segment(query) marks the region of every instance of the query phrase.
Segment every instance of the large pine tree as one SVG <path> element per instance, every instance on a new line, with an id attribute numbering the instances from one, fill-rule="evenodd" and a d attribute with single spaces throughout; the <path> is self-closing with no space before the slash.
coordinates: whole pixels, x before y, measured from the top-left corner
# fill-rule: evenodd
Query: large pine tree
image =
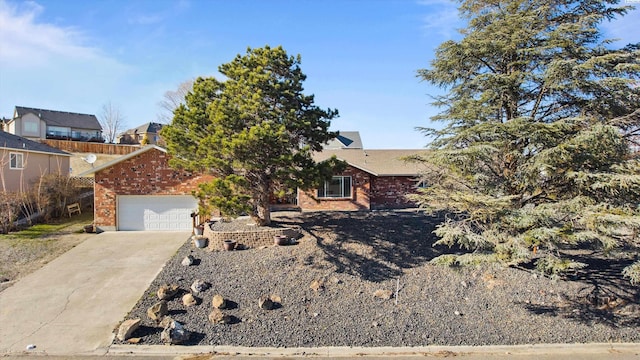
<path id="1" fill-rule="evenodd" d="M 225 78 L 224 82 L 213 78 L 198 78 L 183 103 L 174 112 L 173 122 L 162 129 L 162 135 L 172 156 L 170 165 L 214 175 L 214 180 L 200 185 L 196 195 L 201 199 L 201 211 L 208 213 L 217 208 L 224 215 L 233 216 L 244 213 L 250 214 L 259 225 L 270 224 L 270 201 L 275 193 L 293 189 L 314 187 L 345 165 L 334 158 L 316 164 L 311 154 L 322 149 L 323 144 L 336 137 L 338 133 L 329 131 L 330 120 L 338 115 L 337 110 L 324 110 L 314 105 L 314 95 L 304 95 L 303 83 L 306 78 L 300 67 L 300 56 L 289 56 L 283 48 L 266 46 L 262 48 L 249 49 L 245 55 L 238 55 L 234 60 L 219 67 L 219 71 Z"/>
<path id="2" fill-rule="evenodd" d="M 447 255 L 434 259 L 435 263 L 462 264 L 489 261 L 517 264 L 536 258 L 537 268 L 550 273 L 583 266 L 562 257 L 562 249 L 588 246 L 610 251 L 628 250 L 637 252 L 640 242 L 640 164 L 630 150 L 631 137 L 640 127 L 640 44 L 628 45 L 621 49 L 612 49 L 611 42 L 603 38 L 598 25 L 626 13 L 628 8 L 617 6 L 618 1 L 528 0 L 460 1 L 460 13 L 468 22 L 461 40 L 444 42 L 439 47 L 430 68 L 418 71 L 422 79 L 446 89 L 446 94 L 437 98 L 436 104 L 443 109 L 433 120 L 445 123 L 441 129 L 421 129 L 434 139 L 430 155 L 415 160 L 432 164 L 424 179 L 432 185 L 414 198 L 428 211 L 445 211 L 447 219 L 437 228 L 438 244 L 461 247 L 469 251 L 463 255 Z M 634 283 L 640 282 L 640 261 L 625 269 L 624 274 Z"/>

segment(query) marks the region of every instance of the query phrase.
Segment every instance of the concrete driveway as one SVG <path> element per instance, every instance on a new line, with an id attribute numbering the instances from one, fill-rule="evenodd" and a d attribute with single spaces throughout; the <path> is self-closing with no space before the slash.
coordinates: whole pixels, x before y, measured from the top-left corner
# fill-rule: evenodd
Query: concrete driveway
<path id="1" fill-rule="evenodd" d="M 29 344 L 37 346 L 29 354 L 58 355 L 105 354 L 114 336 L 113 330 L 135 304 L 162 268 L 164 264 L 191 235 L 187 232 L 106 232 L 91 237 L 37 271 L 25 277 L 9 288 L 0 293 L 0 355 L 24 353 Z"/>

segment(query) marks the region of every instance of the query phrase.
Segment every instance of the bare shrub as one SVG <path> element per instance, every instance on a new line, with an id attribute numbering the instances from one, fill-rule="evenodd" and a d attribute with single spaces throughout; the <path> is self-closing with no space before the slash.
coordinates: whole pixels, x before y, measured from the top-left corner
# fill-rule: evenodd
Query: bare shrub
<path id="1" fill-rule="evenodd" d="M 13 227 L 14 222 L 18 219 L 21 211 L 21 207 L 20 194 L 1 191 L 0 194 L 0 233 L 5 234 L 9 232 Z"/>
<path id="2" fill-rule="evenodd" d="M 26 193 L 22 204 L 25 215 L 29 218 L 36 214 L 40 214 L 39 218 L 44 219 L 46 222 L 52 218 L 59 218 L 65 215 L 66 206 L 79 196 L 81 191 L 81 187 L 76 179 L 61 175 L 55 174 L 48 174 L 40 177 L 32 187 L 30 192 Z"/>

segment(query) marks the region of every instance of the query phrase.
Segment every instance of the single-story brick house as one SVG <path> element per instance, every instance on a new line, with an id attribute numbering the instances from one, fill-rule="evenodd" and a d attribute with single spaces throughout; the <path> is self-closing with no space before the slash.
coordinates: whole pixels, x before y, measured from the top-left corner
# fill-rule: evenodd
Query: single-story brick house
<path id="1" fill-rule="evenodd" d="M 190 230 L 193 224 L 191 214 L 198 209 L 197 199 L 192 196 L 192 191 L 196 190 L 199 183 L 210 180 L 211 176 L 176 170 L 169 167 L 168 162 L 170 156 L 165 149 L 154 145 L 150 145 L 79 175 L 81 176 L 94 175 L 95 181 L 94 189 L 95 227 L 103 231 L 116 230 Z M 295 204 L 301 211 L 334 210 L 348 211 L 406 207 L 412 205 L 403 197 L 416 189 L 418 170 L 417 165 L 403 162 L 400 157 L 415 154 L 421 150 L 374 150 L 352 149 L 328 149 L 316 155 L 316 160 L 322 160 L 334 155 L 350 164 L 346 170 L 326 183 L 322 189 L 304 192 L 298 190 Z"/>

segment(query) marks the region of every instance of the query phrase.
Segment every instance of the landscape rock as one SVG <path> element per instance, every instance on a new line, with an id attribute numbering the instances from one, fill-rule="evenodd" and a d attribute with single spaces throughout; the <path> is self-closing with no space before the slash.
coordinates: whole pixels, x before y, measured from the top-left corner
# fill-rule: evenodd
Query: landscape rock
<path id="1" fill-rule="evenodd" d="M 139 318 L 135 318 L 137 319 L 132 319 L 126 320 L 122 322 L 118 329 L 117 337 L 120 341 L 124 341 L 130 338 L 135 330 L 140 326 L 142 320 Z"/>
<path id="2" fill-rule="evenodd" d="M 276 304 L 281 304 L 282 302 L 282 300 L 280 296 L 271 294 L 269 297 L 272 302 Z"/>
<path id="3" fill-rule="evenodd" d="M 182 298 L 183 306 L 184 304 L 187 308 L 188 307 L 194 306 L 198 304 L 198 299 L 192 294 L 190 293 L 186 293 Z"/>
<path id="4" fill-rule="evenodd" d="M 170 284 L 165 284 L 160 287 L 157 292 L 157 295 L 160 300 L 169 300 L 175 296 L 178 292 L 179 290 L 179 286 L 174 284 L 168 285 Z"/>
<path id="5" fill-rule="evenodd" d="M 374 292 L 374 297 L 384 300 L 388 300 L 392 298 L 393 294 L 394 293 L 390 290 L 386 290 L 380 289 Z"/>
<path id="6" fill-rule="evenodd" d="M 200 293 L 205 291 L 210 288 L 210 284 L 202 280 L 198 279 L 196 279 L 192 284 L 190 288 L 195 293 Z"/>
<path id="7" fill-rule="evenodd" d="M 161 300 L 149 308 L 147 310 L 147 314 L 150 319 L 157 322 L 158 321 L 162 320 L 168 313 L 168 306 L 167 301 L 163 300 Z"/>
<path id="8" fill-rule="evenodd" d="M 163 329 L 170 325 L 171 323 L 175 321 L 174 319 L 169 316 L 165 316 L 161 321 L 160 320 L 159 327 L 163 328 Z"/>
<path id="9" fill-rule="evenodd" d="M 324 288 L 324 281 L 322 280 L 316 280 L 318 279 L 311 281 L 310 288 L 313 290 L 317 292 L 323 290 Z"/>
<path id="10" fill-rule="evenodd" d="M 220 309 L 214 307 L 208 317 L 210 322 L 216 324 L 227 324 L 231 323 L 232 318 L 228 315 L 223 313 Z"/>
<path id="11" fill-rule="evenodd" d="M 192 255 L 188 255 L 182 260 L 181 264 L 184 266 L 188 266 L 192 265 L 195 261 L 195 259 Z"/>
<path id="12" fill-rule="evenodd" d="M 263 296 L 259 298 L 258 303 L 259 307 L 264 310 L 270 310 L 274 309 L 275 305 L 275 303 L 267 296 Z"/>
<path id="13" fill-rule="evenodd" d="M 219 294 L 217 294 L 213 296 L 212 301 L 212 307 L 216 309 L 223 309 L 227 308 L 227 301 Z"/>
<path id="14" fill-rule="evenodd" d="M 182 344 L 188 341 L 190 337 L 191 333 L 185 328 L 183 324 L 172 319 L 171 319 L 165 327 L 161 334 L 161 340 L 165 343 L 175 345 Z"/>

